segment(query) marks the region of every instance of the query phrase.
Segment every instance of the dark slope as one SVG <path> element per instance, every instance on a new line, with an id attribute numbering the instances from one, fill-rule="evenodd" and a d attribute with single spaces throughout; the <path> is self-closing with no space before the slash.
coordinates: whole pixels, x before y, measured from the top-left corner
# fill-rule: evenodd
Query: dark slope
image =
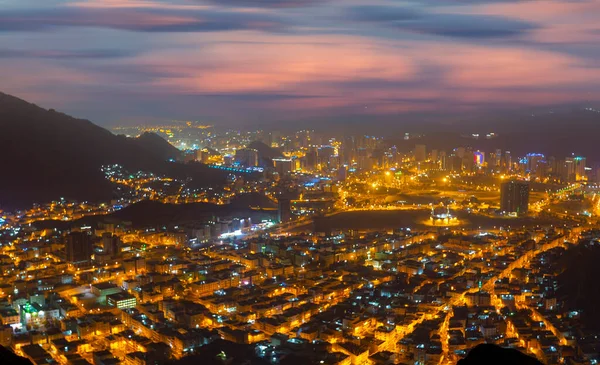
<path id="1" fill-rule="evenodd" d="M 268 365 L 270 362 L 258 357 L 255 351 L 254 346 L 234 343 L 226 340 L 218 339 L 198 349 L 197 353 L 167 363 L 167 365 L 217 365 Z"/>
<path id="2" fill-rule="evenodd" d="M 260 206 L 267 209 L 263 204 L 269 204 L 263 200 L 265 199 L 254 196 L 242 196 L 242 197 L 234 199 L 229 204 L 223 205 L 217 205 L 209 203 L 168 204 L 152 201 L 145 201 L 138 203 L 114 213 L 104 218 L 96 217 L 89 217 L 94 220 L 101 219 L 114 219 L 118 221 L 129 221 L 136 227 L 154 227 L 162 225 L 177 224 L 181 224 L 211 220 L 215 218 L 240 217 L 250 217 L 253 219 L 264 219 L 273 218 L 277 211 L 268 211 L 252 210 L 250 207 Z"/>
<path id="3" fill-rule="evenodd" d="M 269 167 L 273 166 L 273 159 L 275 158 L 282 157 L 282 153 L 277 149 L 269 146 L 262 142 L 258 141 L 253 141 L 246 147 L 248 148 L 257 150 L 259 158 L 259 164 L 264 167 Z"/>
<path id="4" fill-rule="evenodd" d="M 69 222 L 50 220 L 36 222 L 35 226 L 39 229 L 51 228 L 66 229 L 83 225 L 94 225 L 98 222 L 131 222 L 134 227 L 138 228 L 157 227 L 202 222 L 219 218 L 251 218 L 253 222 L 259 222 L 264 219 L 275 219 L 277 214 L 276 204 L 263 195 L 256 193 L 250 193 L 237 196 L 231 200 L 230 204 L 220 205 L 208 203 L 167 204 L 155 201 L 142 201 L 108 215 L 89 216 L 78 220 Z"/>
<path id="5" fill-rule="evenodd" d="M 0 345 L 0 364 L 23 365 L 32 365 L 32 364 L 27 358 L 21 357 L 17 355 L 6 347 Z"/>
<path id="6" fill-rule="evenodd" d="M 544 365 L 535 358 L 522 353 L 515 349 L 505 348 L 490 344 L 481 344 L 472 349 L 466 358 L 459 360 L 457 365 L 526 365 Z"/>
<path id="7" fill-rule="evenodd" d="M 271 159 L 279 157 L 283 156 L 282 155 L 281 151 L 275 148 L 273 148 L 260 141 L 254 141 L 249 144 L 248 144 L 247 148 L 253 149 L 257 150 L 260 157 L 262 158 Z"/>
<path id="8" fill-rule="evenodd" d="M 107 200 L 113 197 L 113 186 L 104 177 L 100 169 L 102 165 L 118 163 L 133 171 L 144 170 L 187 177 L 213 184 L 223 181 L 227 175 L 198 165 L 190 166 L 167 162 L 168 159 L 177 158 L 180 152 L 157 135 L 148 133 L 136 138 L 117 136 L 87 120 L 77 119 L 53 110 L 46 110 L 15 97 L 0 93 L 0 145 L 3 155 L 0 183 L 0 207 L 7 209 L 25 208 L 36 202 L 43 203 L 63 197 L 69 199 L 94 201 Z"/>
<path id="9" fill-rule="evenodd" d="M 598 278 L 600 274 L 600 265 L 597 264 L 600 260 L 600 246 L 596 244 L 594 245 L 581 244 L 571 248 L 565 253 L 561 266 L 565 269 L 558 277 L 559 287 L 558 293 L 560 297 L 565 302 L 567 310 L 576 310 L 581 312 L 581 318 L 586 327 L 596 331 L 600 331 L 600 313 L 597 308 L 600 308 L 600 285 L 598 285 Z"/>
<path id="10" fill-rule="evenodd" d="M 146 132 L 141 135 L 133 140 L 138 146 L 152 156 L 154 156 L 162 160 L 175 159 L 179 158 L 181 154 L 179 150 L 164 139 L 155 133 Z"/>

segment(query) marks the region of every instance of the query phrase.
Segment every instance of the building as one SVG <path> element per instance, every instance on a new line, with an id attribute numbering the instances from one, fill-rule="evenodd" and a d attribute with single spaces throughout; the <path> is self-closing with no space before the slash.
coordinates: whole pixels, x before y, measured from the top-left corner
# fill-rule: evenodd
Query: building
<path id="1" fill-rule="evenodd" d="M 93 247 L 92 238 L 90 234 L 86 232 L 72 232 L 66 237 L 65 248 L 65 257 L 67 262 L 74 264 L 82 264 L 89 263 L 91 259 L 93 252 Z"/>
<path id="2" fill-rule="evenodd" d="M 203 163 L 208 163 L 210 153 L 205 149 L 198 149 L 196 152 L 196 161 Z"/>
<path id="3" fill-rule="evenodd" d="M 122 292 L 122 291 L 117 285 L 109 283 L 97 283 L 91 286 L 91 291 L 97 298 L 97 302 L 101 304 L 105 304 L 108 296 Z"/>
<path id="4" fill-rule="evenodd" d="M 293 217 L 292 215 L 291 206 L 291 198 L 287 197 L 282 197 L 278 199 L 278 222 L 283 223 L 291 221 Z"/>
<path id="5" fill-rule="evenodd" d="M 501 210 L 506 213 L 510 214 L 523 215 L 528 212 L 529 190 L 529 184 L 523 181 L 511 180 L 512 181 L 504 182 L 501 186 Z"/>
<path id="6" fill-rule="evenodd" d="M 11 325 L 18 324 L 19 322 L 19 314 L 14 308 L 10 307 L 5 307 L 7 308 L 0 309 L 0 320 L 2 325 Z"/>
<path id="7" fill-rule="evenodd" d="M 480 151 L 476 151 L 475 153 L 474 151 L 474 162 L 477 167 L 480 167 L 484 165 L 485 163 L 485 153 Z"/>
<path id="8" fill-rule="evenodd" d="M 347 177 L 348 171 L 348 166 L 346 165 L 341 165 L 339 169 L 338 170 L 337 179 L 340 181 L 345 181 Z"/>
<path id="9" fill-rule="evenodd" d="M 257 149 L 245 148 L 236 150 L 235 155 L 235 163 L 245 167 L 255 167 L 259 165 L 259 157 Z"/>
<path id="10" fill-rule="evenodd" d="M 425 161 L 427 156 L 426 153 L 426 146 L 421 144 L 415 146 L 414 156 L 416 162 L 423 162 Z"/>
<path id="11" fill-rule="evenodd" d="M 116 236 L 109 232 L 105 232 L 102 236 L 102 242 L 103 250 L 108 256 L 114 257 L 118 255 L 120 251 L 121 242 L 118 236 Z"/>
<path id="12" fill-rule="evenodd" d="M 511 171 L 512 169 L 512 159 L 511 152 L 509 151 L 505 151 L 504 157 L 504 161 L 503 166 L 506 170 Z"/>
<path id="13" fill-rule="evenodd" d="M 229 166 L 233 165 L 234 161 L 234 156 L 230 154 L 227 154 L 223 156 L 223 162 L 225 166 Z"/>
<path id="14" fill-rule="evenodd" d="M 42 325 L 45 321 L 44 312 L 39 304 L 26 302 L 26 303 L 20 306 L 20 321 L 23 326 L 32 325 Z"/>
<path id="15" fill-rule="evenodd" d="M 141 257 L 135 257 L 123 261 L 123 265 L 125 272 L 126 275 L 144 274 L 146 271 L 146 262 L 145 258 Z"/>
<path id="16" fill-rule="evenodd" d="M 283 175 L 285 175 L 291 172 L 296 170 L 295 165 L 295 160 L 290 158 L 276 158 L 274 159 L 273 159 L 275 170 L 278 174 Z"/>
<path id="17" fill-rule="evenodd" d="M 526 162 L 525 171 L 536 177 L 544 177 L 546 170 L 546 164 L 545 155 L 538 153 L 529 153 L 526 157 Z"/>
<path id="18" fill-rule="evenodd" d="M 496 149 L 495 154 L 495 166 L 500 166 L 502 161 L 502 150 L 500 149 Z"/>
<path id="19" fill-rule="evenodd" d="M 317 167 L 318 159 L 318 155 L 317 148 L 313 146 L 310 146 L 304 158 L 304 164 L 303 168 L 309 170 L 313 170 Z"/>
<path id="20" fill-rule="evenodd" d="M 474 306 L 481 306 L 486 307 L 491 305 L 491 297 L 489 293 L 480 291 L 478 292 L 472 292 L 468 293 L 465 295 L 465 299 L 467 306 L 471 307 Z"/>
<path id="21" fill-rule="evenodd" d="M 135 308 L 137 304 L 137 300 L 135 296 L 129 294 L 127 293 L 122 292 L 106 296 L 108 306 L 116 307 L 120 309 L 131 308 Z"/>
<path id="22" fill-rule="evenodd" d="M 587 180 L 586 169 L 586 158 L 581 156 L 572 156 L 565 159 L 565 166 L 563 176 L 568 181 L 582 181 Z"/>
<path id="23" fill-rule="evenodd" d="M 328 167 L 332 156 L 336 155 L 335 147 L 327 145 L 326 146 L 322 146 L 318 148 L 318 164 L 320 164 L 322 168 Z"/>

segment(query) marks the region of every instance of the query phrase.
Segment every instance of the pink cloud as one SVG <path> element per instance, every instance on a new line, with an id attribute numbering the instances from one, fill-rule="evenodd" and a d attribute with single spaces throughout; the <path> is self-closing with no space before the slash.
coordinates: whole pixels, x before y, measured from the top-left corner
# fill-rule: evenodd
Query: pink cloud
<path id="1" fill-rule="evenodd" d="M 600 81 L 600 74 L 595 70 L 585 66 L 581 60 L 568 56 L 556 53 L 539 51 L 522 48 L 503 48 L 477 47 L 473 46 L 448 55 L 444 59 L 444 63 L 452 69 L 447 78 L 450 83 L 480 87 L 515 87 L 532 86 L 541 87 L 591 83 L 595 81 Z"/>
<path id="2" fill-rule="evenodd" d="M 176 92 L 234 92 L 300 90 L 304 84 L 351 81 L 371 78 L 375 79 L 398 80 L 408 79 L 418 70 L 407 57 L 383 46 L 344 37 L 332 38 L 330 42 L 310 43 L 310 39 L 296 36 L 270 36 L 265 38 L 281 43 L 236 43 L 218 42 L 202 45 L 196 50 L 186 50 L 174 64 L 172 55 L 160 52 L 139 61 L 146 66 L 164 68 L 175 71 L 183 71 L 185 75 L 178 77 L 169 77 L 157 80 L 154 85 L 167 88 Z M 252 38 L 257 39 L 256 34 L 249 34 Z"/>
<path id="3" fill-rule="evenodd" d="M 197 3 L 173 3 L 148 0 L 90 0 L 88 1 L 78 1 L 66 3 L 66 6 L 81 8 L 96 9 L 117 8 L 115 9 L 138 8 L 152 8 L 157 9 L 180 10 L 191 10 L 210 9 L 215 7 L 209 5 Z"/>

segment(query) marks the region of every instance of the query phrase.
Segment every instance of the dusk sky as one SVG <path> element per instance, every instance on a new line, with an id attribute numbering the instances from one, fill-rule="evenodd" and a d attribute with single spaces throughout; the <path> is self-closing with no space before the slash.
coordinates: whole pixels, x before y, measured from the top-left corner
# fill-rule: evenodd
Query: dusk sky
<path id="1" fill-rule="evenodd" d="M 175 119 L 193 119 L 217 124 L 223 122 L 291 121 L 314 118 L 331 119 L 354 115 L 396 118 L 405 113 L 461 113 L 586 102 L 597 103 L 600 99 L 600 0 L 513 1 L 443 0 L 400 1 L 374 0 L 173 0 L 169 1 L 105 0 L 0 0 L 0 91 L 101 124 L 154 122 Z"/>

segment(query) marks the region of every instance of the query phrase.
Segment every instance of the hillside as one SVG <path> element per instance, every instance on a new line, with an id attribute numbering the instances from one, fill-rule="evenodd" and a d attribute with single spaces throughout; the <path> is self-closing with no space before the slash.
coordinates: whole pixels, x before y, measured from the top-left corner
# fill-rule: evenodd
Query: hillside
<path id="1" fill-rule="evenodd" d="M 273 166 L 273 159 L 275 158 L 282 157 L 282 153 L 277 149 L 269 146 L 262 142 L 258 141 L 253 141 L 246 147 L 248 148 L 257 150 L 259 158 L 259 162 L 260 166 L 265 167 L 269 167 Z"/>
<path id="2" fill-rule="evenodd" d="M 0 207 L 9 210 L 28 207 L 35 202 L 46 202 L 63 197 L 70 199 L 94 201 L 104 201 L 113 197 L 113 186 L 105 179 L 99 167 L 108 164 L 120 164 L 133 171 L 143 170 L 180 176 L 192 176 L 212 184 L 220 183 L 227 175 L 201 166 L 187 166 L 176 163 L 169 163 L 168 160 L 179 156 L 179 151 L 159 136 L 147 133 L 137 138 L 130 138 L 115 135 L 87 120 L 78 119 L 53 110 L 47 110 L 12 96 L 0 92 L 0 145 L 3 151 L 2 174 L 0 181 Z"/>
<path id="3" fill-rule="evenodd" d="M 202 222 L 214 219 L 218 217 L 224 219 L 235 217 L 250 217 L 253 221 L 258 222 L 263 219 L 271 219 L 275 217 L 277 211 L 255 211 L 250 209 L 248 205 L 234 202 L 226 205 L 218 205 L 207 203 L 168 204 L 152 201 L 143 201 L 107 216 L 103 217 L 93 217 L 84 221 L 91 223 L 98 220 L 110 220 L 131 222 L 133 226 L 138 228 L 153 227 L 163 225 L 167 226 L 197 222 Z"/>
<path id="4" fill-rule="evenodd" d="M 600 305 L 600 287 L 597 281 L 600 270 L 598 263 L 600 259 L 600 246 L 596 245 L 581 244 L 572 248 L 566 253 L 562 263 L 564 270 L 558 277 L 559 287 L 558 294 L 565 302 L 567 308 L 564 309 L 581 311 L 581 317 L 587 328 L 598 331 L 600 328 L 600 313 L 597 309 Z"/>

